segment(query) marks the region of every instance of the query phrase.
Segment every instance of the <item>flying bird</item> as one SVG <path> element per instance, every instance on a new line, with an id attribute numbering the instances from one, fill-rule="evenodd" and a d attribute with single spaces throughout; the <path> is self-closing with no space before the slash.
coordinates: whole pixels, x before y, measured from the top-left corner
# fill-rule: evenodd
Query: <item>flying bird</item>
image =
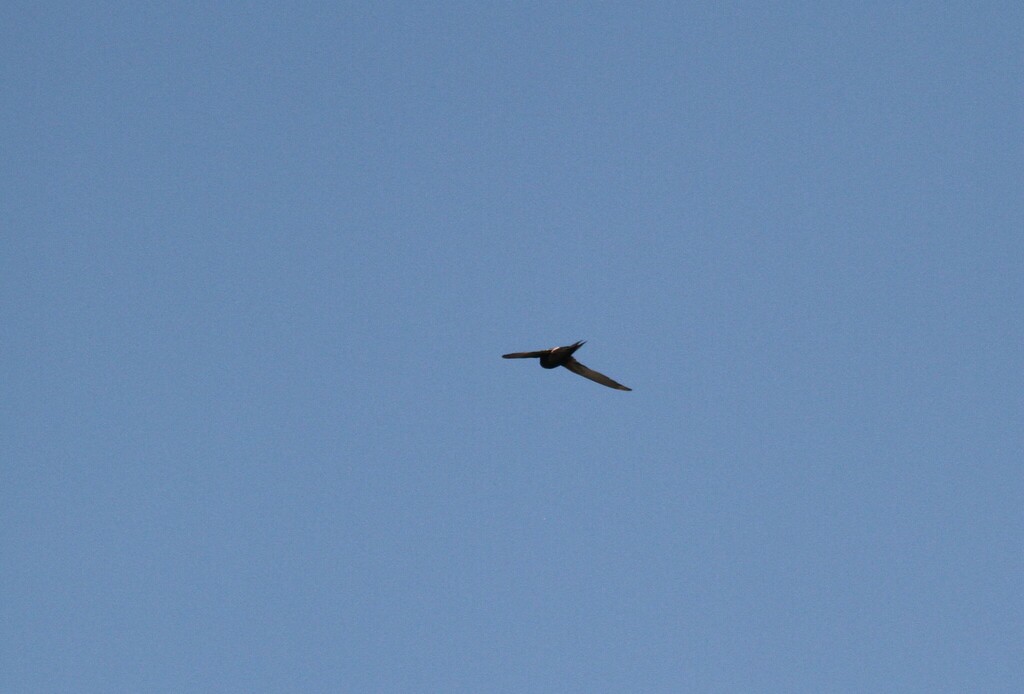
<path id="1" fill-rule="evenodd" d="M 618 390 L 631 391 L 631 389 L 613 380 L 608 377 L 585 366 L 576 360 L 572 355 L 577 350 L 586 342 L 579 341 L 571 345 L 555 347 L 547 350 L 528 352 L 520 352 L 501 355 L 506 359 L 539 358 L 541 366 L 546 369 L 551 369 L 562 366 L 577 374 L 603 385 Z"/>

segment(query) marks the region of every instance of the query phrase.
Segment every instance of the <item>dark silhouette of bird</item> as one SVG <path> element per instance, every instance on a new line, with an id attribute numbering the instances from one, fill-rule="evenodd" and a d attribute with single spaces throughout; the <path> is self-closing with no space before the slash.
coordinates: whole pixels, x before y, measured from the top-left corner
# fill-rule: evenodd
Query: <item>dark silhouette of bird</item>
<path id="1" fill-rule="evenodd" d="M 608 377 L 585 366 L 579 362 L 573 357 L 573 353 L 583 345 L 586 341 L 579 341 L 571 345 L 555 347 L 547 350 L 528 352 L 520 352 L 501 355 L 506 359 L 539 358 L 541 366 L 546 369 L 551 369 L 562 366 L 577 374 L 603 385 L 618 390 L 631 391 L 631 389 L 613 380 Z"/>

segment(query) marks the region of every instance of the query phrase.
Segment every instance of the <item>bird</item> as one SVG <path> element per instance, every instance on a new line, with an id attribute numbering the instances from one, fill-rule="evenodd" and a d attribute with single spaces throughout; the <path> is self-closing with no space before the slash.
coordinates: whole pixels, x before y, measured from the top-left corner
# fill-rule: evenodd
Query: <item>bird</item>
<path id="1" fill-rule="evenodd" d="M 551 369 L 562 366 L 579 375 L 611 388 L 624 391 L 633 390 L 600 373 L 589 368 L 582 364 L 573 357 L 573 353 L 581 347 L 587 341 L 578 341 L 571 345 L 554 347 L 547 350 L 510 353 L 501 356 L 506 359 L 539 358 L 541 366 L 546 369 Z"/>

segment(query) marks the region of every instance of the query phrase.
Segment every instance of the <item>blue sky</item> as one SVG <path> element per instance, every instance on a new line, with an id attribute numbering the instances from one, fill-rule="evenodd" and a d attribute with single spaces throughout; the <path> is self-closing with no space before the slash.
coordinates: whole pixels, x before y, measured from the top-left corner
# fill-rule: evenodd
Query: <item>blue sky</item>
<path id="1" fill-rule="evenodd" d="M 0 263 L 0 408 L 0 689 L 6 692 L 350 691 L 355 692 L 1024 691 L 1024 385 L 1022 371 L 1024 280 L 1023 9 L 1016 3 L 5 3 L 0 11 L 0 74 L 3 78 Z M 499 355 L 587 339 L 579 360 L 635 389 L 630 394 Z"/>

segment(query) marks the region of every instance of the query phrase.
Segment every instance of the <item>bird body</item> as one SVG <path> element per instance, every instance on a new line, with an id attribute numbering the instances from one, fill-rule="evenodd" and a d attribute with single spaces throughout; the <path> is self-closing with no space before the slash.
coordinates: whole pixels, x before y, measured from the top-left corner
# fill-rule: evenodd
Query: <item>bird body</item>
<path id="1" fill-rule="evenodd" d="M 571 345 L 554 347 L 547 350 L 513 353 L 502 355 L 505 359 L 532 358 L 539 358 L 540 364 L 544 369 L 551 369 L 562 366 L 579 375 L 611 388 L 630 392 L 631 389 L 618 383 L 610 378 L 583 365 L 572 356 L 586 341 L 579 341 Z"/>

